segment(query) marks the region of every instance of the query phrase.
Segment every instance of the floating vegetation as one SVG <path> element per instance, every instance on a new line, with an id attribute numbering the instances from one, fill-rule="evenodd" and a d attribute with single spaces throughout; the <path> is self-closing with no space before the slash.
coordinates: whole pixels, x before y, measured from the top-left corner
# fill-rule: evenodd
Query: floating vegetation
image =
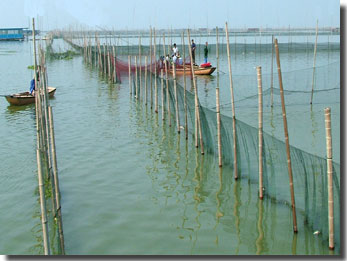
<path id="1" fill-rule="evenodd" d="M 68 60 L 73 59 L 74 56 L 80 55 L 80 54 L 71 50 L 68 50 L 68 51 L 60 53 L 56 53 L 50 52 L 48 53 L 48 57 L 52 59 L 61 59 Z"/>
<path id="2" fill-rule="evenodd" d="M 27 66 L 27 69 L 31 69 L 34 70 L 34 65 L 31 65 Z"/>

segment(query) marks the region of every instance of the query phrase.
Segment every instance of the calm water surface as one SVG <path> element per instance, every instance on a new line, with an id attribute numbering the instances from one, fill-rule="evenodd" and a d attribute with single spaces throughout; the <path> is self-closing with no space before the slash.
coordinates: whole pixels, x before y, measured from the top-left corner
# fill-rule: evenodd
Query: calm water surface
<path id="1" fill-rule="evenodd" d="M 56 97 L 51 102 L 54 114 L 58 164 L 60 181 L 66 254 L 297 254 L 335 254 L 328 250 L 327 242 L 304 225 L 302 213 L 298 213 L 298 234 L 292 234 L 291 206 L 272 202 L 269 198 L 259 202 L 257 195 L 258 186 L 245 178 L 235 183 L 232 170 L 225 166 L 221 171 L 213 155 L 202 156 L 195 150 L 191 137 L 187 143 L 183 137 L 178 136 L 174 128 L 168 128 L 150 109 L 130 98 L 127 79 L 120 85 L 105 83 L 96 71 L 83 64 L 82 57 L 67 61 L 61 60 L 47 62 L 49 85 L 57 87 Z M 42 245 L 36 159 L 35 106 L 10 107 L 4 98 L 0 103 L 0 134 L 2 138 L 0 174 L 0 254 L 38 254 L 43 252 Z M 33 72 L 25 68 L 32 63 L 30 42 L 16 43 L 0 43 L 0 58 L 1 94 L 17 92 L 28 89 Z"/>

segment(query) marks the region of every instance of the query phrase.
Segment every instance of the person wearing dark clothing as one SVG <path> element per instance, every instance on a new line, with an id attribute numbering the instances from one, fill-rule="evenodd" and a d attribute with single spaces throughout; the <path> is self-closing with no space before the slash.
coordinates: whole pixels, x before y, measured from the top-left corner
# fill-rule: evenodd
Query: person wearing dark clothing
<path id="1" fill-rule="evenodd" d="M 32 96 L 35 90 L 35 77 L 31 80 L 30 85 L 30 93 Z M 39 80 L 39 68 L 36 73 L 36 76 L 38 82 Z"/>
<path id="2" fill-rule="evenodd" d="M 204 62 L 205 63 L 207 63 L 208 59 L 208 43 L 207 41 L 204 49 L 204 59 L 205 57 Z"/>
<path id="3" fill-rule="evenodd" d="M 195 45 L 193 38 L 192 40 L 191 48 L 192 50 L 192 62 L 194 66 L 195 64 L 195 55 L 196 43 Z"/>

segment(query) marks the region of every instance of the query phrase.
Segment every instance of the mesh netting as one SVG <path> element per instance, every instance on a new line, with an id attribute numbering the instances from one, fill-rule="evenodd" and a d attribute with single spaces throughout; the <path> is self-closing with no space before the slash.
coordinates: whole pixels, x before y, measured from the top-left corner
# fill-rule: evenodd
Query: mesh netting
<path id="1" fill-rule="evenodd" d="M 290 149 L 294 183 L 296 207 L 297 212 L 301 212 L 305 218 L 304 222 L 314 230 L 320 231 L 324 239 L 328 240 L 328 195 L 326 159 L 309 153 L 295 147 L 291 145 Z M 264 131 L 263 138 L 263 161 L 264 171 L 263 175 L 264 195 L 280 203 L 291 205 L 285 143 Z M 258 183 L 258 129 L 253 127 L 242 121 L 236 119 L 237 155 L 239 177 L 247 179 L 254 183 Z M 200 105 L 200 117 L 205 151 L 218 157 L 217 138 L 217 118 L 215 110 Z M 223 164 L 233 166 L 233 136 L 232 117 L 221 114 L 221 136 Z M 335 236 L 336 248 L 339 248 L 340 240 L 340 165 L 334 162 L 333 167 L 334 211 Z M 194 94 L 186 90 L 187 117 L 188 121 L 188 130 L 194 139 Z M 175 126 L 175 103 L 174 84 L 172 79 L 169 79 L 169 97 L 166 96 L 166 87 L 164 79 L 164 102 L 169 101 L 171 110 L 171 123 Z M 177 83 L 177 94 L 180 125 L 184 126 L 185 119 L 184 98 L 184 87 Z M 161 115 L 161 80 L 157 77 L 159 114 Z M 144 82 L 142 82 L 142 90 L 138 91 L 139 99 L 144 99 Z M 153 95 L 152 103 L 154 109 L 154 74 L 153 77 L 152 89 Z M 148 94 L 150 91 L 150 81 L 149 76 L 147 80 Z M 135 93 L 135 78 L 133 74 L 133 93 Z M 147 94 L 147 103 L 151 103 L 150 95 Z M 164 109 L 167 112 L 165 104 Z M 138 89 L 140 84 L 138 81 Z"/>
<path id="2" fill-rule="evenodd" d="M 306 152 L 292 145 L 290 149 L 295 193 L 296 211 L 302 213 L 305 218 L 304 222 L 308 224 L 313 230 L 319 230 L 324 239 L 328 241 L 328 195 L 326 159 Z M 308 104 L 311 96 L 312 81 L 314 81 L 314 103 L 338 103 L 340 98 L 340 71 L 339 62 L 334 62 L 328 65 L 282 73 L 283 81 L 285 87 L 286 105 Z M 276 201 L 290 206 L 291 202 L 285 143 L 264 131 L 263 138 L 263 175 L 264 195 Z M 141 65 L 137 67 L 137 71 L 142 70 L 141 85 L 139 76 L 137 84 L 135 82 L 135 67 L 132 61 L 132 93 L 138 93 L 136 98 L 143 101 L 145 96 L 153 109 L 155 101 L 154 87 L 156 80 L 157 88 L 159 115 L 163 109 L 167 112 L 166 102 L 169 102 L 171 111 L 171 123 L 175 126 L 175 102 L 174 83 L 172 79 L 168 79 L 168 87 L 164 79 L 164 91 L 161 90 L 160 68 L 158 68 L 156 79 L 154 75 L 154 56 L 151 64 L 148 60 L 148 68 L 152 73 L 148 72 L 147 83 L 144 82 L 144 72 L 143 59 Z M 238 119 L 236 120 L 237 156 L 239 177 L 258 184 L 258 129 Z M 201 102 L 199 107 L 202 133 L 205 152 L 218 156 L 217 141 L 217 120 L 214 99 L 208 99 Z M 223 164 L 233 166 L 233 123 L 229 113 L 230 109 L 229 87 L 222 87 L 221 92 L 221 137 Z M 255 72 L 254 75 L 233 75 L 233 84 L 238 87 L 235 91 L 235 106 L 242 108 L 257 107 L 257 80 Z M 180 125 L 185 127 L 185 113 L 187 113 L 187 120 L 188 131 L 194 138 L 195 107 L 191 81 L 187 80 L 187 89 L 186 94 L 182 83 L 177 83 L 177 95 Z M 340 165 L 333 162 L 334 219 L 336 248 L 340 249 Z M 263 102 L 265 107 L 271 104 L 271 92 L 274 96 L 273 101 L 274 106 L 280 106 L 278 78 L 274 64 L 273 75 L 266 73 L 262 75 L 263 89 Z M 139 53 L 138 46 L 117 47 L 117 54 L 112 65 L 116 68 L 118 81 L 122 75 L 128 75 L 129 67 L 128 63 L 118 58 L 120 54 L 135 55 Z M 271 44 L 258 45 L 236 44 L 231 47 L 237 50 L 234 52 L 257 52 L 272 53 Z M 312 52 L 313 45 L 308 43 L 296 44 L 279 44 L 281 53 L 292 52 L 294 47 L 295 52 Z M 98 59 L 98 49 L 91 46 L 92 65 L 99 61 L 103 65 L 106 60 L 105 57 Z M 318 51 L 340 50 L 338 44 L 318 44 Z M 220 74 L 220 86 L 229 86 L 228 74 Z M 151 50 L 147 47 L 141 47 L 141 55 L 148 55 Z M 220 53 L 226 52 L 226 47 L 222 45 L 218 48 Z M 83 48 L 69 41 L 74 47 L 83 50 Z M 160 106 L 163 92 L 164 107 Z M 200 97 L 203 92 L 202 88 L 198 88 Z M 158 47 L 157 55 L 163 51 Z M 211 45 L 212 53 L 216 45 Z M 147 95 L 145 95 L 145 86 L 147 86 Z M 101 53 L 105 55 L 102 48 Z"/>

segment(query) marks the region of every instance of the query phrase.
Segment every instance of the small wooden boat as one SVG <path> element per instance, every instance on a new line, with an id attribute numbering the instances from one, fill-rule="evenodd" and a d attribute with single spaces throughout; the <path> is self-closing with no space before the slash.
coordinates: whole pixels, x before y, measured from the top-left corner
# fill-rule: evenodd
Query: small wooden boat
<path id="1" fill-rule="evenodd" d="M 194 74 L 197 75 L 210 75 L 215 71 L 216 67 L 202 67 L 194 66 Z M 177 68 L 176 69 L 176 75 L 183 75 L 184 73 L 184 71 L 182 67 L 181 66 Z M 191 71 L 191 67 L 189 66 L 188 65 L 185 69 L 185 71 L 186 75 L 190 75 L 192 73 Z M 170 74 L 173 74 L 172 69 L 170 69 Z"/>
<path id="2" fill-rule="evenodd" d="M 35 96 L 30 94 L 29 92 L 22 92 L 24 93 L 19 93 L 5 96 L 6 100 L 12 105 L 25 105 L 33 103 L 35 103 Z M 51 98 L 53 97 L 56 90 L 56 88 L 50 87 L 48 87 L 48 90 L 49 98 Z"/>

